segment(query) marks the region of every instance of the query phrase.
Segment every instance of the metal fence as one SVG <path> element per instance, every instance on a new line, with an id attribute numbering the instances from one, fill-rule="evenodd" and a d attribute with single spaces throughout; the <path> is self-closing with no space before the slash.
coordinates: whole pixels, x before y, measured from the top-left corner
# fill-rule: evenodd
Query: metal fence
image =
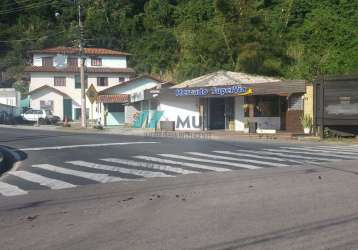
<path id="1" fill-rule="evenodd" d="M 0 103 L 0 113 L 6 112 L 8 115 L 17 116 L 21 115 L 21 108 Z"/>

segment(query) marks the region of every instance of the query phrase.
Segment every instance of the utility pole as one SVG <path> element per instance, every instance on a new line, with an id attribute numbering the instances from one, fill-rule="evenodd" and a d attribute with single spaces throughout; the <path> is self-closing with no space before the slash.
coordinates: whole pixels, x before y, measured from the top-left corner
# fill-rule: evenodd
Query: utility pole
<path id="1" fill-rule="evenodd" d="M 85 84 L 85 71 L 84 73 L 85 61 L 83 45 L 83 25 L 81 15 L 81 5 L 80 0 L 78 0 L 78 15 L 79 29 L 80 35 L 79 40 L 80 60 L 80 73 L 81 93 L 81 126 L 82 128 L 86 128 L 87 124 L 86 119 L 86 105 Z"/>

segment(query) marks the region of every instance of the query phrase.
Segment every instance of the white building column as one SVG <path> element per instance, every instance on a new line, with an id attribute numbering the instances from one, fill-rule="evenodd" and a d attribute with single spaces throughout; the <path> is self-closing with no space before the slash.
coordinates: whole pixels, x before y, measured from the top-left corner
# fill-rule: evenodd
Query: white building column
<path id="1" fill-rule="evenodd" d="M 243 131 L 244 129 L 245 122 L 244 111 L 244 96 L 239 96 L 235 97 L 235 131 Z"/>

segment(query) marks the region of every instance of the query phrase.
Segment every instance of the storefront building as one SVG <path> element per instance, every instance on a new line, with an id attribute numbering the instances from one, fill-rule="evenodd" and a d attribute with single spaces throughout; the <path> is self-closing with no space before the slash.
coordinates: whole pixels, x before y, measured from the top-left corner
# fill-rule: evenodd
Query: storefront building
<path id="1" fill-rule="evenodd" d="M 261 133 L 275 133 L 279 131 L 301 132 L 302 128 L 300 118 L 303 114 L 304 106 L 304 95 L 306 90 L 305 81 L 298 80 L 290 81 L 274 78 L 261 76 L 257 76 L 234 72 L 220 71 L 191 80 L 182 83 L 160 91 L 158 108 L 163 114 L 160 121 L 174 121 L 176 130 L 219 130 L 246 131 Z"/>
<path id="2" fill-rule="evenodd" d="M 152 96 L 145 95 L 145 92 L 154 89 L 159 89 L 163 86 L 172 86 L 171 82 L 166 82 L 148 75 L 143 75 L 113 86 L 98 92 L 98 96 L 96 100 L 96 115 L 95 119 L 100 121 L 103 126 L 124 126 L 141 128 L 149 125 L 151 119 L 156 118 L 157 122 L 153 125 L 155 127 L 160 118 L 157 111 L 158 99 Z M 136 125 L 136 120 L 138 124 Z"/>

